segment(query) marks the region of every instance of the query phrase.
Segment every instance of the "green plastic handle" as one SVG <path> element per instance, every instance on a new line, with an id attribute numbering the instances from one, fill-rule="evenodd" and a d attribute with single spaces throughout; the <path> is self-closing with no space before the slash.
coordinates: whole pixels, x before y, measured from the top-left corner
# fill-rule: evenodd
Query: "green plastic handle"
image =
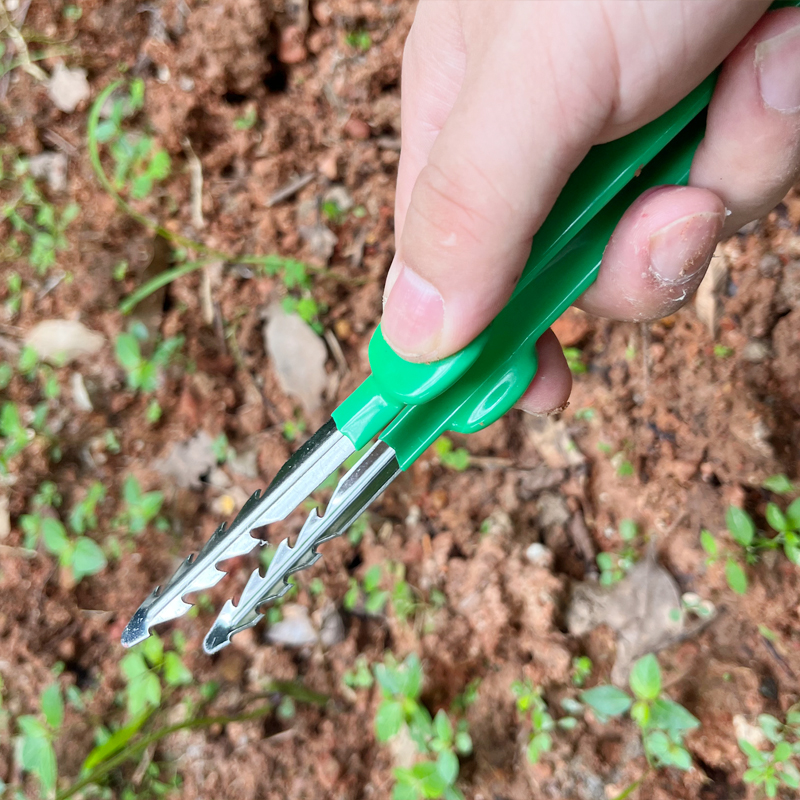
<path id="1" fill-rule="evenodd" d="M 535 345 L 540 336 L 595 280 L 607 242 L 626 209 L 644 191 L 652 187 L 667 184 L 685 184 L 688 180 L 693 155 L 704 134 L 706 114 L 701 114 L 636 178 L 610 203 L 565 247 L 514 296 L 487 329 L 489 334 L 480 356 L 462 378 L 449 389 L 423 405 L 408 405 L 379 437 L 395 450 L 400 466 L 405 469 L 446 430 L 471 434 L 497 420 L 518 401 L 534 377 L 537 366 Z"/>
<path id="2" fill-rule="evenodd" d="M 512 298 L 520 294 L 548 261 L 574 238 L 608 202 L 688 124 L 709 101 L 716 77 L 710 76 L 688 96 L 658 119 L 618 140 L 594 147 L 570 178 L 549 215 L 534 238 L 531 252 Z M 478 359 L 487 342 L 486 330 L 460 351 L 442 360 L 428 364 L 412 363 L 398 356 L 386 342 L 379 324 L 370 342 L 369 357 L 372 375 L 334 411 L 333 416 L 338 428 L 359 448 L 375 436 L 408 404 L 425 404 L 455 384 Z"/>

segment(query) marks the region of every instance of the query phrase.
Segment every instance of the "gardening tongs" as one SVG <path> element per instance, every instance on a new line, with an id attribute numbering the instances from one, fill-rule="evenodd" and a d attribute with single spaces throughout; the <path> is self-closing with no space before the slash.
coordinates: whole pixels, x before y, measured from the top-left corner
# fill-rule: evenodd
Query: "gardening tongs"
<path id="1" fill-rule="evenodd" d="M 185 596 L 213 587 L 226 574 L 218 565 L 267 543 L 250 535 L 254 529 L 282 520 L 347 459 L 377 437 L 377 441 L 341 479 L 322 516 L 312 510 L 293 547 L 283 539 L 263 576 L 257 568 L 251 575 L 237 604 L 228 599 L 204 641 L 205 652 L 214 653 L 227 645 L 234 634 L 259 622 L 265 605 L 289 591 L 288 577 L 316 562 L 321 543 L 343 534 L 378 495 L 444 432 L 472 433 L 497 420 L 518 401 L 537 372 L 536 342 L 549 326 L 584 292 L 597 276 L 605 246 L 625 210 L 645 189 L 666 184 L 685 184 L 688 180 L 692 158 L 705 130 L 705 113 L 716 79 L 713 74 L 665 115 L 621 139 L 594 147 L 571 177 L 533 241 L 532 251 L 511 299 L 491 324 L 462 351 L 432 364 L 406 362 L 387 345 L 379 325 L 369 345 L 370 376 L 334 411 L 329 421 L 290 458 L 264 493 L 255 492 L 229 527 L 222 524 L 196 556 L 187 557 L 169 581 L 154 590 L 136 612 L 122 634 L 122 644 L 129 647 L 147 638 L 153 626 L 179 617 L 192 608 Z"/>

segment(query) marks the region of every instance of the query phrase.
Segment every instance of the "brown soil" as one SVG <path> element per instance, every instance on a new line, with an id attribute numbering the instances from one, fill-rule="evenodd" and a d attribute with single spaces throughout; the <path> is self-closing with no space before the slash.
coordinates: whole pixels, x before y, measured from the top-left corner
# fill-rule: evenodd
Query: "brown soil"
<path id="1" fill-rule="evenodd" d="M 588 653 L 595 664 L 592 682 L 607 681 L 614 661 L 614 638 L 601 630 L 577 638 L 566 633 L 565 612 L 573 585 L 592 575 L 594 551 L 620 551 L 619 521 L 635 519 L 680 587 L 713 601 L 719 613 L 711 625 L 659 653 L 669 694 L 700 718 L 701 728 L 689 738 L 694 769 L 648 773 L 637 796 L 650 798 L 747 797 L 732 718 L 782 713 L 798 699 L 800 666 L 799 572 L 781 555 L 748 568 L 752 588 L 741 598 L 727 588 L 722 565 L 707 566 L 698 538 L 702 527 L 721 535 L 728 504 L 742 505 L 763 528 L 766 477 L 783 471 L 795 480 L 800 446 L 800 238 L 800 199 L 792 194 L 778 210 L 719 250 L 730 268 L 718 338 L 713 339 L 690 307 L 654 325 L 617 324 L 570 314 L 559 332 L 585 354 L 589 372 L 578 376 L 560 440 L 544 422 L 513 412 L 480 435 L 453 439 L 473 454 L 472 467 L 458 475 L 428 453 L 373 506 L 367 534 L 355 548 L 346 538 L 325 545 L 323 560 L 300 577 L 298 597 L 316 622 L 332 604 L 344 619 L 343 641 L 298 651 L 266 644 L 264 626 L 238 636 L 218 657 L 206 657 L 199 646 L 217 608 L 242 586 L 255 560 L 246 560 L 208 596 L 214 606 L 171 626 L 188 637 L 185 661 L 199 683 L 218 681 L 222 688 L 206 713 L 229 716 L 255 706 L 271 680 L 295 681 L 332 699 L 321 709 L 298 701 L 296 715 L 217 725 L 173 735 L 143 755 L 180 782 L 170 798 L 389 797 L 393 756 L 372 734 L 379 690 L 348 690 L 341 679 L 361 653 L 374 663 L 387 650 L 420 653 L 427 674 L 423 698 L 431 710 L 447 706 L 475 677 L 481 680 L 477 702 L 467 711 L 475 754 L 462 762 L 460 787 L 467 797 L 611 799 L 647 771 L 640 741 L 631 723 L 586 723 L 556 736 L 555 750 L 534 767 L 524 760 L 525 729 L 516 716 L 510 684 L 525 677 L 543 688 L 552 708 L 569 693 L 571 657 Z M 50 416 L 63 455 L 57 463 L 38 445 L 23 452 L 0 491 L 8 497 L 12 530 L 0 542 L 0 672 L 7 729 L 0 728 L 0 779 L 30 798 L 39 791 L 13 758 L 14 717 L 37 711 L 39 695 L 61 663 L 61 685 L 84 691 L 85 713 L 69 705 L 57 748 L 61 789 L 76 780 L 98 724 L 117 725 L 123 721 L 120 631 L 142 599 L 227 516 L 211 510 L 224 492 L 205 476 L 200 489 L 175 488 L 153 469 L 153 462 L 201 428 L 214 437 L 224 432 L 237 453 L 255 453 L 258 478 L 222 469 L 246 494 L 267 483 L 294 447 L 281 432 L 297 410 L 280 386 L 263 346 L 263 310 L 286 291 L 279 280 L 235 265 L 181 277 L 134 315 L 163 336 L 183 335 L 189 370 L 171 367 L 156 395 L 164 414 L 156 425 L 145 422 L 148 399 L 129 391 L 112 343 L 128 323 L 117 304 L 170 257 L 153 234 L 123 214 L 94 178 L 85 143 L 89 103 L 120 75 L 145 78 L 145 118 L 173 160 L 172 177 L 136 207 L 177 233 L 233 253 L 280 253 L 331 271 L 315 281 L 314 296 L 327 307 L 320 320 L 338 339 L 348 368 L 336 385 L 333 355 L 328 412 L 367 375 L 366 343 L 380 315 L 382 283 L 392 255 L 393 188 L 399 149 L 399 78 L 403 42 L 413 15 L 413 3 L 363 0 L 165 2 L 153 5 L 85 0 L 79 21 L 65 17 L 61 2 L 30 5 L 23 30 L 67 47 L 66 64 L 86 69 L 93 96 L 70 115 L 57 111 L 43 86 L 18 68 L 0 83 L 5 203 L 13 198 L 12 161 L 52 149 L 68 155 L 67 190 L 48 194 L 58 208 L 73 199 L 82 209 L 52 272 L 71 276 L 50 287 L 21 256 L 4 263 L 24 278 L 21 311 L 0 323 L 0 354 L 9 359 L 27 331 L 41 319 L 77 318 L 109 340 L 99 356 L 55 369 L 62 392 Z M 106 485 L 100 529 L 121 510 L 121 484 L 128 474 L 164 494 L 169 529 L 128 537 L 107 569 L 74 585 L 41 547 L 33 556 L 23 551 L 19 522 L 41 481 L 54 480 L 68 510 L 97 479 Z M 404 565 L 408 582 L 423 600 L 439 589 L 446 601 L 406 624 L 391 612 L 375 618 L 342 610 L 349 578 L 388 561 Z M 332 184 L 344 186 L 364 212 L 331 225 L 338 240 L 328 265 L 298 231 L 317 220 L 317 204 Z M 110 774 L 110 797 L 142 785 L 144 768 L 135 759 Z M 38 385 L 18 375 L 0 395 L 30 409 L 41 399 Z M 202 231 L 192 225 L 191 151 L 203 166 Z M 78 411 L 70 386 L 75 371 L 82 375 L 95 410 Z M 294 196 L 269 207 L 270 196 L 306 172 L 315 177 Z M 524 553 L 536 541 L 553 551 L 553 568 L 532 565 Z M 192 686 L 169 699 L 161 724 L 181 718 L 180 697 L 198 697 Z M 346 41 L 348 32 L 368 30 L 373 46 L 361 54 Z M 202 280 L 210 281 L 214 321 L 204 322 Z M 270 538 L 297 531 L 302 518 L 298 513 Z M 124 281 L 113 280 L 113 267 L 124 259 L 130 266 Z M 120 440 L 117 454 L 105 444 L 108 429 Z M 619 475 L 619 460 L 631 462 L 633 475 Z M 313 578 L 322 579 L 322 594 L 308 590 Z M 254 113 L 251 128 L 235 122 Z"/>

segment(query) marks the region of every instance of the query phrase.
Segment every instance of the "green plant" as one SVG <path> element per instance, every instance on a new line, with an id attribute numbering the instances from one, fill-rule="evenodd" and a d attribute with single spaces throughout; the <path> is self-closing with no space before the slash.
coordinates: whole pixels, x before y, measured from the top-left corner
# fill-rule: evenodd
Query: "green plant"
<path id="1" fill-rule="evenodd" d="M 620 522 L 619 530 L 620 536 L 626 545 L 619 554 L 604 552 L 599 553 L 595 559 L 601 572 L 600 577 L 600 583 L 605 586 L 611 586 L 620 581 L 628 572 L 637 560 L 637 552 L 633 545 L 638 535 L 638 529 L 634 521 L 625 519 Z"/>
<path id="2" fill-rule="evenodd" d="M 713 349 L 714 357 L 718 359 L 726 359 L 733 355 L 735 351 L 730 347 L 720 344 L 716 344 Z"/>
<path id="3" fill-rule="evenodd" d="M 758 718 L 759 727 L 767 740 L 771 743 L 772 749 L 766 752 L 760 750 L 748 741 L 739 740 L 739 747 L 748 758 L 748 768 L 742 777 L 745 782 L 762 789 L 767 797 L 773 798 L 778 796 L 778 791 L 781 786 L 791 789 L 800 789 L 800 772 L 797 767 L 795 759 L 800 755 L 800 704 L 796 704 L 787 711 L 785 724 L 770 714 L 761 714 Z"/>
<path id="4" fill-rule="evenodd" d="M 346 34 L 345 39 L 346 42 L 349 47 L 360 52 L 366 52 L 372 47 L 372 40 L 370 34 L 365 30 L 356 30 Z"/>
<path id="5" fill-rule="evenodd" d="M 156 181 L 162 180 L 169 176 L 171 166 L 170 157 L 166 151 L 158 147 L 152 137 L 139 132 L 131 132 L 123 129 L 124 119 L 132 117 L 141 110 L 144 104 L 144 81 L 137 78 L 131 82 L 127 93 L 121 92 L 112 100 L 109 117 L 98 124 L 95 133 L 98 142 L 107 146 L 114 162 L 113 185 L 117 192 L 127 191 L 133 199 L 143 199 L 150 194 Z"/>
<path id="6" fill-rule="evenodd" d="M 57 765 L 53 742 L 62 725 L 64 716 L 64 706 L 59 684 L 53 683 L 44 690 L 40 699 L 40 715 L 24 715 L 17 718 L 19 733 L 17 741 L 17 754 L 20 767 L 38 778 L 44 796 L 51 796 L 56 786 L 57 774 Z"/>
<path id="7" fill-rule="evenodd" d="M 6 276 L 7 298 L 5 302 L 6 316 L 13 317 L 20 311 L 22 298 L 22 278 L 17 272 L 11 271 Z"/>
<path id="8" fill-rule="evenodd" d="M 770 536 L 758 530 L 749 514 L 742 509 L 730 505 L 726 513 L 726 525 L 729 535 L 743 550 L 745 564 L 756 564 L 762 551 L 781 549 L 793 564 L 800 565 L 800 498 L 796 498 L 783 512 L 774 501 L 767 504 L 765 515 L 767 523 L 775 535 Z M 701 545 L 708 556 L 707 563 L 711 564 L 724 558 L 726 579 L 730 588 L 740 594 L 745 594 L 749 585 L 744 568 L 739 562 L 740 555 L 720 546 L 712 534 L 704 529 L 701 533 Z M 781 479 L 786 476 L 776 476 L 771 485 L 784 489 L 791 485 Z"/>
<path id="9" fill-rule="evenodd" d="M 19 188 L 15 199 L 0 209 L 0 220 L 9 220 L 14 230 L 28 237 L 30 245 L 27 255 L 31 265 L 39 275 L 43 275 L 55 264 L 58 252 L 68 248 L 66 230 L 78 215 L 80 209 L 76 203 L 69 203 L 61 212 L 51 204 L 37 188 L 33 178 L 25 174 L 28 168 L 27 163 L 21 160 L 15 165 L 15 175 L 19 182 Z M 6 244 L 10 257 L 20 257 L 26 255 L 17 238 L 10 238 Z"/>
<path id="10" fill-rule="evenodd" d="M 395 768 L 394 773 L 396 780 L 392 796 L 394 800 L 416 800 L 420 798 L 445 798 L 451 800 L 463 797 L 455 785 L 459 771 L 458 755 L 468 755 L 472 749 L 472 742 L 463 719 L 455 725 L 447 713 L 441 708 L 433 718 L 428 710 L 419 701 L 423 678 L 422 667 L 418 657 L 413 652 L 399 666 L 389 653 L 384 663 L 375 665 L 374 674 L 382 693 L 383 699 L 376 713 L 375 728 L 378 741 L 385 742 L 398 735 L 404 727 L 416 746 L 420 759 L 410 768 Z"/>
<path id="11" fill-rule="evenodd" d="M 246 110 L 242 116 L 235 119 L 234 126 L 236 130 L 249 130 L 253 128 L 257 121 L 257 112 L 255 106 L 252 106 Z"/>
<path id="12" fill-rule="evenodd" d="M 183 344 L 184 340 L 183 336 L 172 337 L 164 340 L 157 344 L 150 359 L 142 354 L 140 343 L 147 340 L 148 335 L 144 326 L 133 326 L 132 332 L 119 334 L 116 339 L 115 352 L 118 363 L 122 366 L 126 373 L 127 384 L 130 389 L 147 393 L 155 391 L 158 386 L 161 371 L 168 366 Z"/>
<path id="13" fill-rule="evenodd" d="M 572 658 L 572 666 L 571 681 L 573 685 L 578 688 L 582 688 L 591 676 L 593 665 L 592 660 L 587 656 L 581 656 Z"/>
<path id="14" fill-rule="evenodd" d="M 447 436 L 442 436 L 433 443 L 434 450 L 442 465 L 458 472 L 464 472 L 470 465 L 470 453 L 463 447 L 455 448 L 452 441 Z"/>
<path id="15" fill-rule="evenodd" d="M 231 446 L 225 433 L 223 432 L 216 437 L 212 443 L 212 450 L 218 464 L 224 463 L 230 458 L 235 455 L 235 452 Z"/>
<path id="16" fill-rule="evenodd" d="M 389 571 L 393 582 L 390 594 L 391 605 L 395 615 L 400 619 L 404 621 L 410 618 L 414 613 L 418 604 L 414 591 L 405 578 L 405 565 L 401 563 L 394 563 L 389 565 Z"/>
<path id="17" fill-rule="evenodd" d="M 363 602 L 364 611 L 367 615 L 374 616 L 382 613 L 390 596 L 389 591 L 379 589 L 383 575 L 381 565 L 374 565 L 365 572 L 361 588 L 356 579 L 350 578 L 349 587 L 343 599 L 343 606 L 349 611 L 355 610 L 359 603 Z"/>
<path id="18" fill-rule="evenodd" d="M 193 682 L 193 676 L 182 660 L 178 652 L 173 650 L 165 651 L 162 639 L 154 634 L 140 645 L 134 648 L 121 659 L 120 668 L 126 681 L 125 696 L 126 707 L 129 718 L 136 720 L 150 711 L 160 706 L 162 699 L 162 683 L 171 688 L 189 685 Z"/>
<path id="19" fill-rule="evenodd" d="M 662 693 L 662 679 L 660 667 L 655 656 L 648 654 L 634 663 L 628 680 L 633 697 L 627 692 L 611 685 L 601 685 L 585 691 L 581 695 L 581 701 L 591 708 L 601 721 L 630 712 L 630 717 L 640 728 L 647 760 L 651 767 L 665 767 L 672 766 L 687 771 L 691 766 L 691 755 L 685 747 L 684 738 L 687 732 L 699 726 L 699 721 L 683 707 Z"/>
<path id="20" fill-rule="evenodd" d="M 343 681 L 345 685 L 353 689 L 364 688 L 371 688 L 374 682 L 374 679 L 366 657 L 362 654 L 356 658 L 353 669 L 347 670 L 343 675 Z"/>
<path id="21" fill-rule="evenodd" d="M 6 474 L 9 469 L 9 464 L 14 457 L 18 455 L 33 441 L 35 434 L 33 428 L 23 424 L 17 404 L 9 401 L 4 403 L 0 407 L 0 436 L 3 440 L 2 447 L 0 451 L 0 474 Z"/>
<path id="22" fill-rule="evenodd" d="M 516 708 L 521 717 L 527 720 L 530 728 L 527 751 L 528 760 L 533 764 L 537 764 L 543 753 L 549 752 L 552 748 L 552 731 L 557 727 L 568 730 L 574 728 L 578 721 L 572 716 L 564 716 L 556 722 L 550 713 L 539 687 L 533 687 L 531 681 L 527 680 L 523 682 L 517 681 L 512 684 L 511 689 L 516 701 Z"/>
<path id="23" fill-rule="evenodd" d="M 292 420 L 286 420 L 283 425 L 283 436 L 290 442 L 294 442 L 298 440 L 307 429 L 307 423 L 299 416 Z"/>
<path id="24" fill-rule="evenodd" d="M 564 347 L 563 351 L 568 367 L 573 374 L 581 374 L 586 373 L 588 368 L 584 360 L 584 355 L 579 348 L 571 347 Z"/>
<path id="25" fill-rule="evenodd" d="M 41 539 L 47 551 L 58 558 L 61 566 L 67 568 L 76 582 L 101 571 L 108 563 L 103 551 L 95 541 L 84 534 L 97 527 L 96 507 L 106 494 L 102 484 L 96 483 L 89 489 L 86 497 L 72 509 L 69 518 L 70 527 L 76 536 L 70 537 L 64 525 L 49 509 L 61 504 L 61 499 L 54 484 L 45 481 L 33 499 L 31 513 L 20 516 L 20 525 L 25 535 L 24 542 L 26 548 L 33 549 Z"/>
<path id="26" fill-rule="evenodd" d="M 357 547 L 360 543 L 369 526 L 369 513 L 364 513 L 355 520 L 348 531 L 348 540 L 352 546 Z"/>
<path id="27" fill-rule="evenodd" d="M 114 521 L 115 527 L 125 527 L 131 533 L 135 534 L 145 530 L 148 524 L 156 518 L 160 511 L 165 497 L 161 491 L 142 492 L 139 482 L 134 475 L 128 475 L 123 484 L 123 498 L 125 503 L 121 513 Z"/>
<path id="28" fill-rule="evenodd" d="M 792 494 L 796 492 L 796 488 L 785 474 L 777 474 L 767 478 L 762 485 L 764 489 L 766 489 L 776 494 L 783 495 Z"/>

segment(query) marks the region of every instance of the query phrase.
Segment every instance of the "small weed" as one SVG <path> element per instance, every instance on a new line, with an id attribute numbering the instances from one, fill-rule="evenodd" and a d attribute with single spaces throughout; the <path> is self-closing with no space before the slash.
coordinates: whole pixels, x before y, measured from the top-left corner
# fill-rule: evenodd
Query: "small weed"
<path id="1" fill-rule="evenodd" d="M 44 690 L 40 699 L 40 713 L 36 715 L 24 715 L 17 718 L 19 733 L 17 742 L 19 762 L 22 769 L 36 776 L 39 781 L 44 796 L 50 797 L 55 790 L 57 777 L 57 763 L 53 743 L 63 723 L 64 715 L 64 705 L 59 684 L 53 683 Z"/>
<path id="2" fill-rule="evenodd" d="M 441 436 L 434 444 L 434 450 L 442 465 L 458 472 L 464 472 L 470 465 L 470 453 L 463 447 L 455 448 L 452 440 L 445 436 Z"/>
<path id="3" fill-rule="evenodd" d="M 592 660 L 587 656 L 580 656 L 572 658 L 572 666 L 571 681 L 573 685 L 578 688 L 582 688 L 590 677 L 592 672 L 593 666 Z"/>
<path id="4" fill-rule="evenodd" d="M 748 768 L 742 777 L 745 782 L 763 790 L 764 794 L 770 798 L 777 797 L 780 786 L 792 789 L 800 789 L 800 773 L 796 765 L 796 758 L 800 753 L 800 703 L 788 709 L 785 724 L 770 714 L 761 714 L 758 718 L 759 727 L 766 738 L 773 746 L 769 752 L 762 752 L 749 742 L 740 739 L 739 746 L 748 759 Z"/>
<path id="5" fill-rule="evenodd" d="M 362 654 L 356 658 L 353 669 L 346 671 L 343 676 L 343 681 L 345 685 L 353 689 L 363 688 L 367 689 L 373 687 L 374 679 L 366 657 Z"/>
<path id="6" fill-rule="evenodd" d="M 522 718 L 527 719 L 530 727 L 527 755 L 529 762 L 533 764 L 538 763 L 542 755 L 552 749 L 552 733 L 557 726 L 566 730 L 576 727 L 577 721 L 573 716 L 564 716 L 556 722 L 550 713 L 539 687 L 533 687 L 529 680 L 524 682 L 513 682 L 511 689 L 516 701 L 517 711 Z"/>
<path id="7" fill-rule="evenodd" d="M 131 534 L 141 533 L 151 521 L 155 520 L 161 509 L 164 498 L 163 493 L 159 491 L 143 492 L 139 483 L 135 476 L 129 474 L 123 485 L 123 493 L 124 505 L 121 513 L 114 521 L 114 526 L 126 528 Z"/>
<path id="8" fill-rule="evenodd" d="M 70 202 L 62 211 L 57 210 L 38 189 L 33 178 L 27 175 L 27 163 L 21 160 L 15 165 L 15 176 L 19 182 L 19 190 L 15 199 L 0 209 L 0 221 L 7 219 L 15 231 L 28 238 L 29 246 L 26 250 L 22 245 L 23 240 L 13 236 L 5 244 L 8 258 L 26 257 L 38 275 L 44 275 L 55 263 L 59 252 L 67 249 L 66 230 L 79 214 L 79 205 Z"/>
<path id="9" fill-rule="evenodd" d="M 372 40 L 370 34 L 365 30 L 357 30 L 348 33 L 345 37 L 346 44 L 353 49 L 363 53 L 368 51 L 372 45 Z"/>
<path id="10" fill-rule="evenodd" d="M 234 121 L 234 126 L 236 130 L 249 130 L 253 128 L 258 120 L 256 107 L 252 106 L 247 109 L 243 115 Z"/>
<path id="11" fill-rule="evenodd" d="M 597 555 L 596 560 L 600 573 L 600 583 L 605 586 L 612 586 L 621 580 L 633 566 L 637 559 L 637 553 L 633 545 L 638 535 L 638 529 L 634 521 L 625 519 L 620 522 L 619 533 L 626 545 L 619 554 L 607 552 L 602 552 Z"/>
<path id="12" fill-rule="evenodd" d="M 589 407 L 576 410 L 574 415 L 576 420 L 585 421 L 589 422 L 595 419 L 596 415 L 595 409 Z"/>
<path id="13" fill-rule="evenodd" d="M 726 359 L 732 356 L 735 351 L 730 347 L 720 344 L 716 344 L 713 349 L 714 357 L 718 359 Z"/>
<path id="14" fill-rule="evenodd" d="M 360 588 L 357 580 L 353 578 L 350 579 L 348 590 L 343 599 L 344 608 L 352 612 L 361 604 L 365 613 L 370 616 L 376 616 L 382 613 L 390 597 L 389 591 L 379 589 L 383 575 L 381 565 L 373 565 L 364 575 L 362 586 Z"/>
<path id="15" fill-rule="evenodd" d="M 120 93 L 112 100 L 109 117 L 98 124 L 96 131 L 97 142 L 106 145 L 114 163 L 112 185 L 116 191 L 128 193 L 132 199 L 143 199 L 151 195 L 155 182 L 168 178 L 171 168 L 170 157 L 166 151 L 158 147 L 152 137 L 139 132 L 131 132 L 123 129 L 124 122 L 142 109 L 144 102 L 144 82 L 139 78 L 132 80 L 127 93 Z"/>
<path id="16" fill-rule="evenodd" d="M 388 653 L 384 664 L 376 664 L 373 672 L 384 697 L 376 713 L 375 726 L 378 741 L 385 742 L 398 735 L 405 726 L 421 758 L 410 768 L 395 768 L 394 773 L 396 780 L 392 795 L 393 800 L 417 800 L 423 798 L 444 798 L 452 800 L 463 796 L 455 786 L 460 767 L 457 755 L 468 755 L 473 749 L 465 720 L 461 720 L 455 725 L 448 714 L 441 708 L 434 717 L 419 701 L 423 677 L 422 668 L 418 656 L 412 653 L 399 666 Z"/>
<path id="17" fill-rule="evenodd" d="M 601 721 L 630 712 L 631 717 L 641 730 L 646 758 L 652 767 L 674 767 L 687 771 L 692 765 L 691 755 L 684 745 L 684 738 L 687 732 L 699 726 L 699 721 L 683 707 L 662 694 L 662 679 L 660 667 L 654 655 L 648 654 L 634 663 L 629 680 L 629 685 L 633 696 L 621 689 L 608 685 L 597 686 L 582 693 L 580 700 L 592 709 Z"/>
<path id="18" fill-rule="evenodd" d="M 5 303 L 6 315 L 11 319 L 20 311 L 22 298 L 22 279 L 17 272 L 11 271 L 6 276 L 7 297 Z"/>
<path id="19" fill-rule="evenodd" d="M 159 343 L 150 358 L 143 357 L 140 342 L 146 341 L 148 335 L 144 326 L 134 326 L 132 332 L 118 334 L 115 345 L 115 352 L 118 363 L 122 366 L 126 373 L 127 384 L 130 389 L 148 394 L 154 392 L 158 387 L 161 373 L 169 364 L 183 345 L 184 338 L 180 336 L 169 338 Z"/>
<path id="20" fill-rule="evenodd" d="M 297 417 L 293 420 L 288 420 L 283 423 L 283 436 L 290 442 L 294 442 L 298 440 L 307 429 L 307 424 L 301 417 Z"/>
<path id="21" fill-rule="evenodd" d="M 119 665 L 126 680 L 125 699 L 128 716 L 135 720 L 147 712 L 160 706 L 162 698 L 162 683 L 171 688 L 189 685 L 193 682 L 193 676 L 176 651 L 165 651 L 162 639 L 155 634 L 124 656 Z"/>
<path id="22" fill-rule="evenodd" d="M 587 372 L 588 368 L 584 360 L 584 355 L 579 348 L 571 347 L 564 347 L 563 351 L 568 367 L 573 374 L 583 374 Z"/>
<path id="23" fill-rule="evenodd" d="M 763 484 L 763 488 L 780 495 L 787 495 L 796 493 L 796 488 L 785 474 L 779 474 L 768 477 Z"/>

